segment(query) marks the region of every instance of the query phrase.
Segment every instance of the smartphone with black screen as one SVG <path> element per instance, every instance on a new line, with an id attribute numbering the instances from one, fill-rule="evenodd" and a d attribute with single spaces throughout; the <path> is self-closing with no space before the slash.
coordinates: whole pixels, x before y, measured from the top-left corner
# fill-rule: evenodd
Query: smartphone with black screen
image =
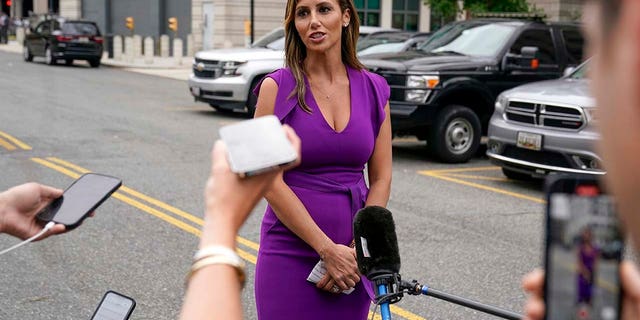
<path id="1" fill-rule="evenodd" d="M 107 291 L 103 297 L 100 303 L 94 312 L 91 320 L 125 320 L 129 319 L 136 305 L 135 300 L 129 297 L 114 291 Z"/>
<path id="2" fill-rule="evenodd" d="M 293 146 L 286 136 L 286 134 L 278 118 L 272 115 L 268 115 L 222 127 L 219 131 L 220 137 L 225 143 L 227 147 L 229 164 L 231 171 L 238 174 L 242 177 L 255 175 L 273 170 L 291 163 L 297 160 L 297 153 Z"/>
<path id="3" fill-rule="evenodd" d="M 558 175 L 549 177 L 547 184 L 545 275 L 544 295 L 546 308 L 545 319 L 591 319 L 612 320 L 619 319 L 621 302 L 621 289 L 619 275 L 619 265 L 623 255 L 623 247 L 624 239 L 615 210 L 615 205 L 612 197 L 604 192 L 597 177 L 587 176 L 572 176 Z"/>
<path id="4" fill-rule="evenodd" d="M 107 199 L 120 187 L 122 183 L 120 179 L 102 174 L 92 173 L 88 173 L 83 175 L 75 181 L 66 189 L 61 197 L 53 201 L 37 215 L 38 219 L 45 222 L 52 221 L 59 224 L 64 224 L 68 230 L 74 229 L 81 224 L 84 219 Z"/>

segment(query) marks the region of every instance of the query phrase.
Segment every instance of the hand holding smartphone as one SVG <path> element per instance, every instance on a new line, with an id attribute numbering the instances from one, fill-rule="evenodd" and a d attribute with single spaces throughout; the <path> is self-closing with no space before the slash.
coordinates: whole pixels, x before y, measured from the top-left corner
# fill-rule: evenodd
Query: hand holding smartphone
<path id="1" fill-rule="evenodd" d="M 614 208 L 613 199 L 603 191 L 596 177 L 586 176 L 552 176 L 548 181 L 547 186 L 546 235 L 544 295 L 546 310 L 545 319 L 592 319 L 613 320 L 620 319 L 621 289 L 619 275 L 619 267 L 623 254 L 623 244 L 624 240 Z"/>
<path id="2" fill-rule="evenodd" d="M 73 229 L 80 225 L 85 218 L 105 201 L 114 192 L 120 187 L 122 183 L 120 179 L 105 175 L 94 173 L 88 173 L 83 175 L 75 181 L 66 189 L 61 197 L 53 201 L 37 215 L 38 220 L 46 222 L 52 221 L 56 223 L 65 225 L 67 230 Z"/>
<path id="3" fill-rule="evenodd" d="M 270 115 L 240 122 L 223 127 L 219 131 L 220 137 L 225 143 L 227 147 L 229 164 L 232 172 L 239 174 L 242 177 L 247 177 L 274 170 L 292 163 L 296 161 L 298 155 L 292 144 L 287 138 L 286 134 L 281 124 L 276 116 Z"/>

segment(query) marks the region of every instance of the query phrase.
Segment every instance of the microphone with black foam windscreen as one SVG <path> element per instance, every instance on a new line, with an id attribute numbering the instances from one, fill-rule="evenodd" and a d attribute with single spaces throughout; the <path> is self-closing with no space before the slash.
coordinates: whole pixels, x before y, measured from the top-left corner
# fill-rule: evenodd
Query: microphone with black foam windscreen
<path id="1" fill-rule="evenodd" d="M 357 262 L 360 273 L 374 284 L 376 303 L 380 303 L 382 320 L 390 319 L 389 304 L 400 301 L 402 294 L 399 290 L 400 286 L 400 280 L 399 271 L 401 266 L 394 221 L 391 212 L 383 207 L 375 206 L 368 206 L 358 211 L 355 218 L 353 227 Z"/>

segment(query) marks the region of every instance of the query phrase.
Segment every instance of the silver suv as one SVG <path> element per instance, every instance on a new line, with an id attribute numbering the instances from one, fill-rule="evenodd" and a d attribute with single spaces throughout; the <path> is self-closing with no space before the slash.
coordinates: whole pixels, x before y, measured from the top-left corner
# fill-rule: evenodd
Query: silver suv
<path id="1" fill-rule="evenodd" d="M 487 154 L 492 162 L 502 167 L 503 172 L 508 178 L 517 179 L 539 178 L 553 172 L 577 173 L 601 175 L 605 173 L 601 166 L 601 159 L 594 151 L 595 142 L 601 137 L 594 127 L 595 118 L 593 114 L 595 110 L 594 99 L 589 95 L 588 80 L 584 77 L 589 63 L 585 62 L 563 78 L 524 85 L 504 92 L 496 100 L 495 109 L 488 128 Z"/>
<path id="2" fill-rule="evenodd" d="M 257 99 L 251 91 L 264 76 L 284 66 L 284 46 L 285 42 L 284 28 L 280 27 L 275 29 L 258 40 L 249 48 L 241 48 L 219 49 L 196 52 L 193 63 L 193 72 L 188 81 L 189 90 L 196 100 L 208 103 L 216 110 L 223 111 L 243 110 L 253 115 Z M 359 31 L 361 40 L 372 33 L 398 31 L 394 29 L 388 29 L 377 27 L 361 26 Z"/>

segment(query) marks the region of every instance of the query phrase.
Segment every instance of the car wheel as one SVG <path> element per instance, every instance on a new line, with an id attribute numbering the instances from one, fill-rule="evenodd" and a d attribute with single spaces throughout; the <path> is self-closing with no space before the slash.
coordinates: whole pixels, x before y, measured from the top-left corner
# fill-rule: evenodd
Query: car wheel
<path id="1" fill-rule="evenodd" d="M 252 93 L 254 89 L 262 79 L 262 76 L 256 76 L 250 85 L 246 105 L 248 114 L 252 117 L 254 116 L 257 103 L 257 96 Z"/>
<path id="2" fill-rule="evenodd" d="M 508 178 L 512 180 L 525 181 L 530 181 L 534 179 L 531 175 L 508 169 L 502 167 L 502 171 L 504 175 Z"/>
<path id="3" fill-rule="evenodd" d="M 65 59 L 65 65 L 69 66 L 73 64 L 74 60 L 72 59 Z"/>
<path id="4" fill-rule="evenodd" d="M 25 44 L 23 47 L 23 57 L 26 62 L 30 62 L 33 61 L 33 56 L 28 46 Z"/>
<path id="5" fill-rule="evenodd" d="M 46 64 L 50 65 L 54 65 L 58 62 L 57 61 L 53 56 L 52 52 L 50 48 L 47 48 L 45 52 L 45 60 Z"/>
<path id="6" fill-rule="evenodd" d="M 94 68 L 98 68 L 100 66 L 101 62 L 101 60 L 99 59 L 93 59 L 88 61 L 91 67 Z"/>
<path id="7" fill-rule="evenodd" d="M 470 109 L 466 107 L 458 105 L 449 105 L 440 111 L 430 132 L 427 142 L 428 146 L 432 153 L 438 157 L 441 161 L 449 163 L 460 163 L 465 162 L 472 158 L 477 151 L 480 144 L 481 132 L 481 125 L 478 116 Z"/>

